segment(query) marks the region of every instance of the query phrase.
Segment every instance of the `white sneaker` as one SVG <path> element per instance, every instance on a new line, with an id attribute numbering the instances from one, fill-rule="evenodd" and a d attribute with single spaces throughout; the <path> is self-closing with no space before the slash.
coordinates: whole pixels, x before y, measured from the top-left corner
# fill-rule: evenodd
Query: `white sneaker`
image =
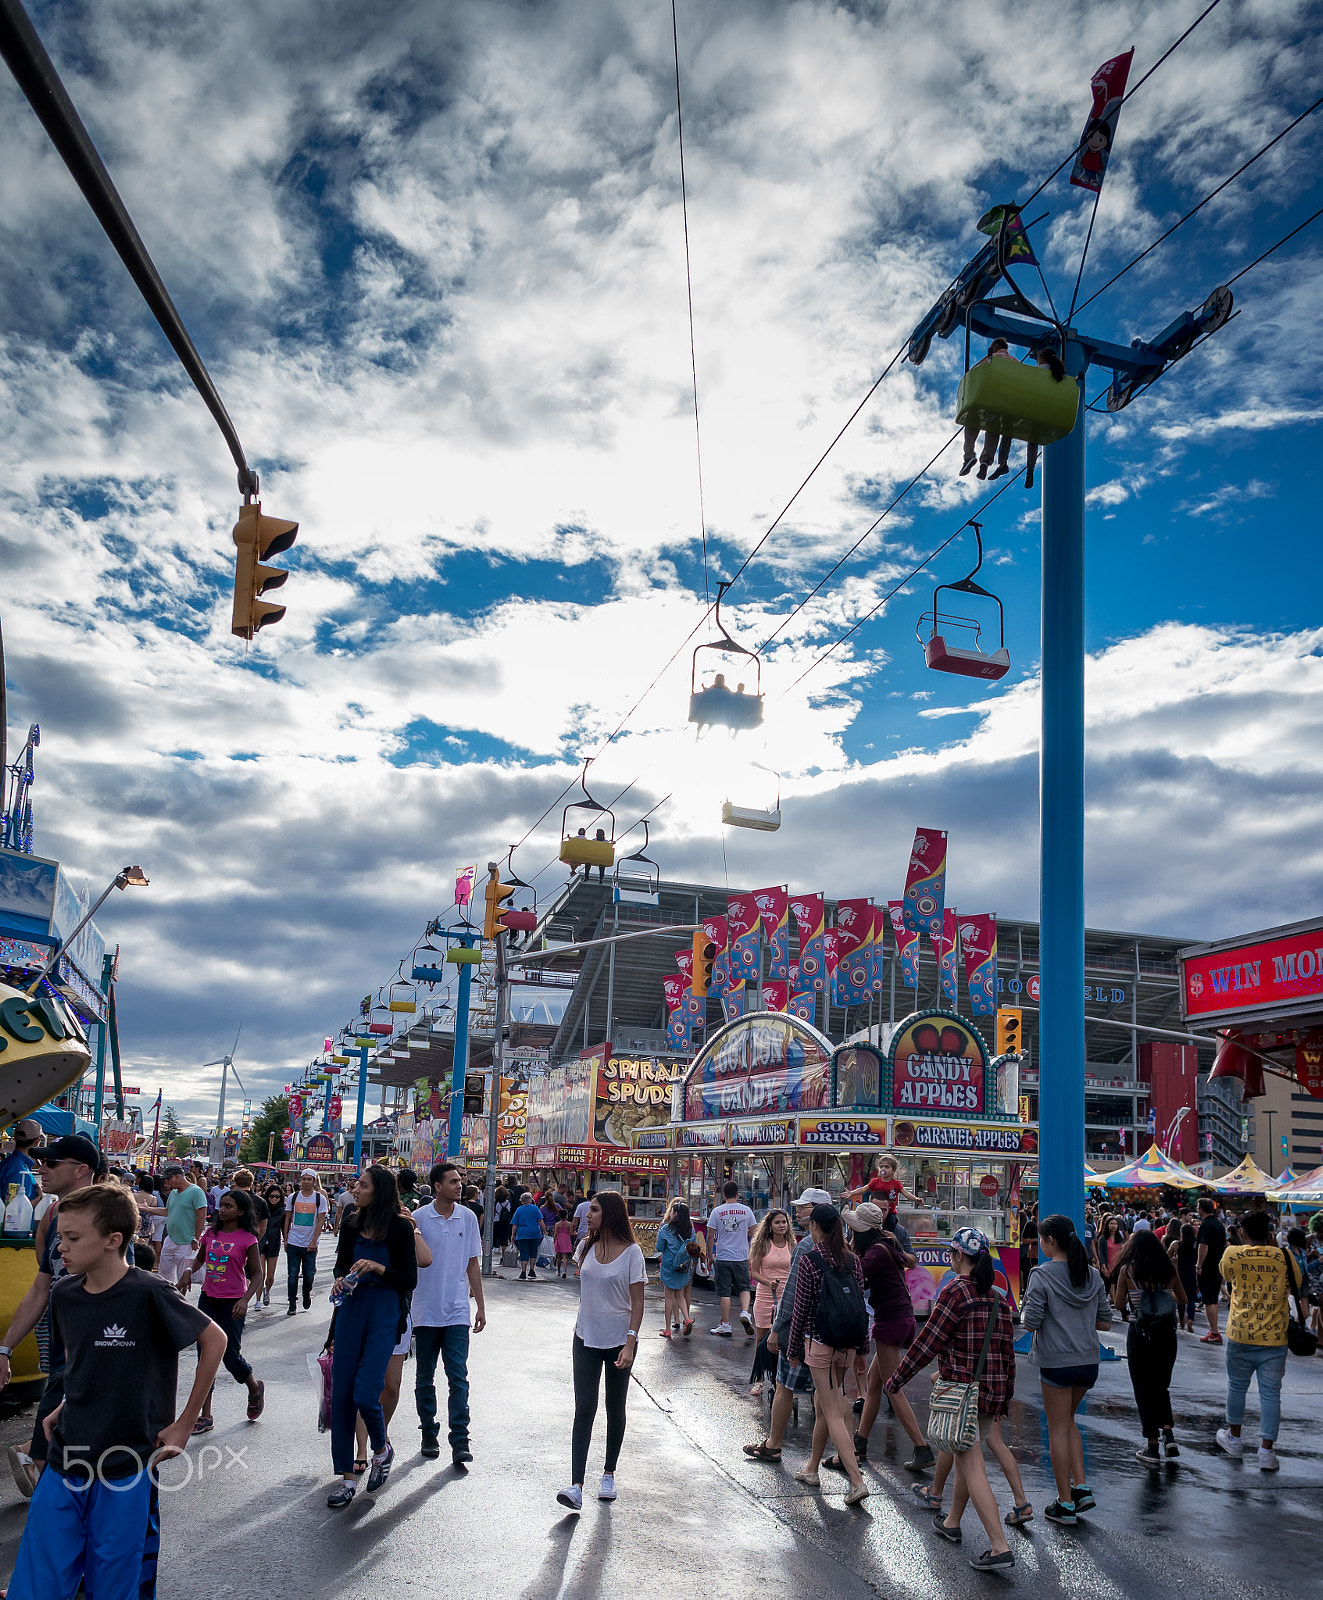
<path id="1" fill-rule="evenodd" d="M 752 1317 L 746 1309 L 739 1313 L 740 1320 L 746 1334 L 752 1335 L 755 1330 Z"/>
<path id="2" fill-rule="evenodd" d="M 1243 1441 L 1239 1438 L 1232 1436 L 1226 1428 L 1217 1429 L 1216 1441 L 1220 1448 L 1230 1456 L 1237 1459 L 1243 1457 Z"/>
<path id="3" fill-rule="evenodd" d="M 556 1498 L 559 1503 L 575 1512 L 581 1511 L 583 1499 L 582 1488 L 576 1484 L 559 1491 Z"/>
<path id="4" fill-rule="evenodd" d="M 1266 1471 L 1274 1471 L 1279 1470 L 1280 1463 L 1274 1449 L 1270 1447 L 1265 1448 L 1260 1446 L 1257 1452 L 1259 1469 Z"/>
<path id="5" fill-rule="evenodd" d="M 598 1497 L 602 1501 L 613 1501 L 616 1497 L 616 1490 L 614 1477 L 613 1473 L 603 1473 L 600 1483 Z"/>
<path id="6" fill-rule="evenodd" d="M 733 1331 L 729 1323 L 721 1323 L 709 1330 L 711 1335 L 723 1337 L 733 1337 Z"/>

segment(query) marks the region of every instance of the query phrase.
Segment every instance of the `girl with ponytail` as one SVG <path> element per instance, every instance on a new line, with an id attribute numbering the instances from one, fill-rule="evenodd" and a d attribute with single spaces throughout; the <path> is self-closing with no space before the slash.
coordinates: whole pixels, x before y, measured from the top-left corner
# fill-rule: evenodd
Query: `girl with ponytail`
<path id="1" fill-rule="evenodd" d="M 1034 1332 L 1032 1357 L 1038 1361 L 1057 1497 L 1044 1511 L 1049 1520 L 1073 1526 L 1081 1513 L 1096 1504 L 1085 1480 L 1082 1442 L 1074 1414 L 1099 1375 L 1097 1331 L 1111 1328 L 1111 1310 L 1105 1282 L 1089 1258 L 1071 1218 L 1058 1214 L 1045 1217 L 1037 1225 L 1042 1259 L 1029 1277 L 1021 1313 L 1022 1324 Z"/>

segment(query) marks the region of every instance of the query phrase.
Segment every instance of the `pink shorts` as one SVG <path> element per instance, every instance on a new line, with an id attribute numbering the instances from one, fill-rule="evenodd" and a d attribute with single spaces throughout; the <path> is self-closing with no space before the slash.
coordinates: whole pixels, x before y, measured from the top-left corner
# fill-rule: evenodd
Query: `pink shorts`
<path id="1" fill-rule="evenodd" d="M 847 1351 L 839 1351 L 828 1345 L 809 1339 L 805 1345 L 805 1363 L 810 1369 L 827 1370 L 835 1364 L 843 1369 L 848 1362 L 851 1352 Z"/>

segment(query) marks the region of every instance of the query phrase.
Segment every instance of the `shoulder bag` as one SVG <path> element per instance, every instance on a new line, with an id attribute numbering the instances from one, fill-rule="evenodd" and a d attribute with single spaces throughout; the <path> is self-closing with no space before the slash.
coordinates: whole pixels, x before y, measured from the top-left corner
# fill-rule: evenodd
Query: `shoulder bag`
<path id="1" fill-rule="evenodd" d="M 1307 1327 L 1298 1287 L 1295 1283 L 1292 1268 L 1293 1263 L 1288 1251 L 1283 1250 L 1288 1302 L 1287 1346 L 1290 1352 L 1298 1356 L 1313 1356 L 1318 1348 L 1318 1337 Z M 1289 1303 L 1293 1293 L 1297 1316 L 1291 1317 Z"/>
<path id="2" fill-rule="evenodd" d="M 994 1325 L 999 1315 L 1001 1302 L 994 1289 L 990 1294 L 991 1305 L 981 1349 L 972 1382 L 964 1383 L 939 1379 L 933 1383 L 927 1427 L 930 1444 L 937 1450 L 958 1454 L 972 1447 L 978 1441 L 978 1411 L 979 1381 L 986 1361 Z"/>

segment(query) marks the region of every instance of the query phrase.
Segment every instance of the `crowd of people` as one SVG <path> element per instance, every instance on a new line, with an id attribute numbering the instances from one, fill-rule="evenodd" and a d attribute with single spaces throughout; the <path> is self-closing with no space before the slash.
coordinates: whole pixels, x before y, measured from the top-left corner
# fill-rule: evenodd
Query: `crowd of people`
<path id="1" fill-rule="evenodd" d="M 90 1140 L 72 1134 L 44 1143 L 14 1140 L 42 1206 L 34 1240 L 38 1272 L 0 1341 L 0 1388 L 18 1342 L 36 1331 L 47 1375 L 27 1449 L 9 1451 L 16 1482 L 32 1502 L 8 1600 L 67 1593 L 95 1566 L 98 1595 L 137 1594 L 153 1573 L 160 1526 L 154 1467 L 212 1428 L 216 1377 L 221 1365 L 245 1391 L 248 1422 L 262 1418 L 266 1386 L 242 1351 L 248 1314 L 269 1308 L 283 1246 L 289 1317 L 311 1310 L 321 1235 L 335 1238 L 323 1412 L 335 1477 L 326 1504 L 336 1510 L 387 1487 L 396 1452 L 390 1432 L 411 1351 L 422 1456 L 441 1455 L 436 1373 L 440 1363 L 447 1386 L 447 1443 L 457 1469 L 470 1463 L 468 1341 L 487 1324 L 481 1266 L 481 1198 L 453 1163 L 439 1162 L 426 1176 L 372 1165 L 330 1196 L 311 1167 L 290 1187 L 239 1168 L 224 1179 L 176 1161 L 154 1173 L 112 1169 Z M 815 1187 L 757 1218 L 730 1181 L 700 1221 L 679 1197 L 670 1200 L 656 1238 L 665 1342 L 694 1334 L 693 1280 L 701 1271 L 713 1282 L 721 1310 L 709 1336 L 733 1340 L 737 1323 L 752 1346 L 750 1393 L 770 1402 L 768 1424 L 745 1456 L 775 1467 L 798 1399 L 813 1399 L 813 1437 L 794 1479 L 817 1490 L 824 1470 L 844 1475 L 848 1506 L 869 1498 L 868 1444 L 884 1403 L 914 1448 L 906 1464 L 937 1537 L 959 1545 L 970 1503 L 988 1541 L 972 1566 L 998 1572 L 1016 1563 L 1006 1532 L 1036 1515 L 1001 1429 L 1017 1387 L 1011 1301 L 995 1287 L 990 1241 L 973 1226 L 949 1239 L 949 1270 L 920 1325 L 905 1274 L 918 1263 L 896 1207 L 905 1193 L 888 1158 L 869 1182 L 839 1200 Z M 1082 1232 L 1066 1216 L 1025 1217 L 1027 1270 L 1019 1309 L 1041 1393 L 1056 1493 L 1041 1514 L 1069 1527 L 1094 1507 L 1076 1414 L 1099 1377 L 1099 1334 L 1121 1317 L 1145 1468 L 1179 1460 L 1170 1389 L 1181 1340 L 1202 1308 L 1205 1344 L 1225 1346 L 1226 1406 L 1218 1447 L 1240 1459 L 1249 1387 L 1258 1387 L 1258 1468 L 1275 1471 L 1286 1353 L 1312 1353 L 1323 1304 L 1323 1212 L 1302 1228 L 1282 1224 L 1259 1197 L 1237 1216 L 1204 1198 L 1194 1210 L 1090 1205 Z M 642 1333 L 648 1268 L 620 1193 L 546 1189 L 496 1191 L 492 1229 L 503 1260 L 532 1282 L 539 1259 L 579 1289 L 570 1365 L 574 1398 L 569 1481 L 556 1500 L 579 1512 L 603 1388 L 607 1431 L 598 1499 L 614 1500 L 632 1370 Z M 177 1354 L 195 1343 L 198 1370 L 183 1408 L 176 1411 Z M 904 1388 L 934 1362 L 936 1374 L 923 1425 Z M 989 1456 L 1005 1477 L 1012 1503 L 1003 1517 L 988 1474 Z"/>

